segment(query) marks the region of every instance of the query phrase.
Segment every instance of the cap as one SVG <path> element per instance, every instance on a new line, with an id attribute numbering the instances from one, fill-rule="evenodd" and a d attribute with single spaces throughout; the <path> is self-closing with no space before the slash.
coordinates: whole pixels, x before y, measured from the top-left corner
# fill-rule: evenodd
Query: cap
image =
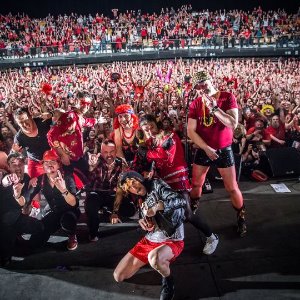
<path id="1" fill-rule="evenodd" d="M 211 78 L 208 72 L 204 70 L 200 71 L 199 71 L 194 74 L 193 79 L 193 85 L 194 87 L 197 83 L 207 81 L 205 80 L 210 80 Z"/>
<path id="2" fill-rule="evenodd" d="M 135 171 L 126 171 L 128 172 L 123 172 L 120 176 L 120 184 L 121 186 L 125 183 L 127 179 L 135 179 L 141 182 L 144 182 L 145 179 L 144 178 L 142 175 Z"/>
<path id="3" fill-rule="evenodd" d="M 59 156 L 58 155 L 55 151 L 51 149 L 52 150 L 48 150 L 44 152 L 43 157 L 43 161 L 55 161 L 59 160 Z"/>

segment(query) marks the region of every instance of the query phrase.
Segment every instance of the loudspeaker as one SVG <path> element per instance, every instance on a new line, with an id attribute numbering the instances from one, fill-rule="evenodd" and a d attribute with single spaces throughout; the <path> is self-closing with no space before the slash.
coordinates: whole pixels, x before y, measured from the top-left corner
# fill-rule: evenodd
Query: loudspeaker
<path id="1" fill-rule="evenodd" d="M 292 147 L 288 147 L 286 148 L 280 148 L 268 149 L 266 152 L 266 156 L 268 160 L 270 167 L 271 171 L 271 175 L 274 177 L 278 177 L 292 175 L 299 175 L 300 173 L 300 152 L 296 149 Z"/>

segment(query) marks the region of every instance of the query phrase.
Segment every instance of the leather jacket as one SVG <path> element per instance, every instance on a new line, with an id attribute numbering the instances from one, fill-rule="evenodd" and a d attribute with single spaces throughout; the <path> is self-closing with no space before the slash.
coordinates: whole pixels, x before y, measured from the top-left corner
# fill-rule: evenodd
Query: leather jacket
<path id="1" fill-rule="evenodd" d="M 184 222 L 185 218 L 186 199 L 182 195 L 175 191 L 171 189 L 171 187 L 161 179 L 152 179 L 144 182 L 147 192 L 146 196 L 144 200 L 149 208 L 153 207 L 158 201 L 162 201 L 164 205 L 164 209 L 162 212 L 158 211 L 154 217 L 156 221 L 159 228 L 167 232 L 169 237 L 172 233 L 172 232 Z M 172 228 L 168 228 L 168 223 Z M 164 226 L 166 228 L 160 228 Z"/>

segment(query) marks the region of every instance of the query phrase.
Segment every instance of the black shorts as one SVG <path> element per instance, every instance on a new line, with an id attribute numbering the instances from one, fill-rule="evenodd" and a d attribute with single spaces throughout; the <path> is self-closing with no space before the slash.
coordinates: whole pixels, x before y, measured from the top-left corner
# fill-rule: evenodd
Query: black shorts
<path id="1" fill-rule="evenodd" d="M 194 164 L 204 166 L 210 166 L 214 165 L 218 168 L 227 168 L 232 166 L 235 164 L 233 151 L 232 150 L 231 146 L 226 147 L 221 149 L 218 149 L 216 152 L 219 157 L 215 160 L 214 161 L 209 158 L 206 154 L 204 150 L 201 149 L 197 149 L 197 150 L 194 157 Z"/>

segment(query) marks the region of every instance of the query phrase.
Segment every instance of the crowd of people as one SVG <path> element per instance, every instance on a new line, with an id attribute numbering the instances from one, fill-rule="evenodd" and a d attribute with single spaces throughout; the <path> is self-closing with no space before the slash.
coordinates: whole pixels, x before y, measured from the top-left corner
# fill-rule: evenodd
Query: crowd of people
<path id="1" fill-rule="evenodd" d="M 86 193 L 85 205 L 89 240 L 95 243 L 99 238 L 99 209 L 109 213 L 111 223 L 115 224 L 133 216 L 139 211 L 140 218 L 139 223 L 147 233 L 123 258 L 114 272 L 114 279 L 119 282 L 130 277 L 140 268 L 147 263 L 162 275 L 162 299 L 169 299 L 174 293 L 174 284 L 169 265 L 182 252 L 184 245 L 183 222 L 189 222 L 206 237 L 203 254 L 213 254 L 220 239 L 196 212 L 202 192 L 202 187 L 210 166 L 215 165 L 218 169 L 237 215 L 236 223 L 238 236 L 243 237 L 247 233 L 245 204 L 237 182 L 234 155 L 240 156 L 245 174 L 257 179 L 257 171 L 264 175 L 265 170 L 261 160 L 268 148 L 294 147 L 299 149 L 300 139 L 300 84 L 299 59 L 279 59 L 273 61 L 248 59 L 186 60 L 139 62 L 117 62 L 105 65 L 76 66 L 61 68 L 13 69 L 1 71 L 0 82 L 0 155 L 1 179 L 0 190 L 6 199 L 0 203 L 0 249 L 2 265 L 9 265 L 17 237 L 24 233 L 30 233 L 31 237 L 27 245 L 31 251 L 43 245 L 59 228 L 68 235 L 67 249 L 73 250 L 77 249 L 76 225 L 80 215 L 78 190 L 84 189 Z M 42 195 L 47 201 L 48 205 L 43 214 L 33 219 L 32 208 L 36 208 Z M 188 170 L 193 162 L 191 178 Z"/>
<path id="2" fill-rule="evenodd" d="M 298 145 L 299 139 L 299 78 L 299 61 L 292 59 L 286 60 L 280 59 L 276 61 L 247 59 L 225 60 L 186 60 L 147 62 L 117 62 L 112 64 L 87 66 L 80 68 L 75 66 L 63 68 L 47 68 L 32 70 L 30 68 L 1 71 L 0 84 L 0 98 L 1 150 L 8 154 L 12 146 L 16 127 L 11 114 L 19 107 L 29 107 L 31 116 L 39 116 L 46 109 L 54 111 L 54 123 L 60 110 L 70 111 L 76 100 L 78 91 L 87 90 L 93 101 L 93 105 L 86 114 L 102 120 L 87 132 L 84 143 L 86 151 L 98 151 L 102 139 L 111 137 L 114 112 L 116 106 L 125 103 L 132 104 L 135 112 L 140 116 L 151 113 L 160 120 L 168 116 L 172 125 L 180 133 L 180 137 L 185 144 L 186 109 L 192 87 L 191 78 L 198 69 L 208 69 L 216 86 L 221 90 L 232 92 L 238 98 L 239 112 L 239 125 L 235 133 L 233 143 L 236 152 L 244 157 L 245 161 L 252 161 L 252 155 L 245 155 L 269 147 L 278 147 Z M 280 118 L 280 129 L 274 131 L 272 118 L 275 112 Z M 258 131 L 259 127 L 264 128 L 269 137 L 262 140 Z M 264 145 L 257 147 L 251 148 L 253 144 Z M 257 130 L 253 131 L 255 125 Z"/>
<path id="3" fill-rule="evenodd" d="M 259 6 L 251 11 L 233 10 L 224 10 L 212 11 L 206 10 L 196 11 L 189 5 L 184 5 L 176 10 L 172 7 L 163 9 L 158 13 L 149 13 L 139 10 L 122 12 L 114 8 L 111 16 L 105 16 L 101 13 L 82 15 L 75 13 L 56 16 L 50 15 L 44 18 L 31 18 L 26 14 L 11 15 L 0 15 L 0 57 L 20 57 L 24 56 L 33 57 L 41 55 L 60 55 L 66 53 L 85 53 L 85 54 L 109 51 L 115 52 L 135 49 L 150 48 L 168 49 L 173 48 L 182 48 L 194 46 L 209 47 L 244 47 L 266 45 L 270 44 L 282 47 L 290 44 L 299 45 L 300 25 L 299 11 L 289 15 L 284 9 L 265 11 Z"/>

